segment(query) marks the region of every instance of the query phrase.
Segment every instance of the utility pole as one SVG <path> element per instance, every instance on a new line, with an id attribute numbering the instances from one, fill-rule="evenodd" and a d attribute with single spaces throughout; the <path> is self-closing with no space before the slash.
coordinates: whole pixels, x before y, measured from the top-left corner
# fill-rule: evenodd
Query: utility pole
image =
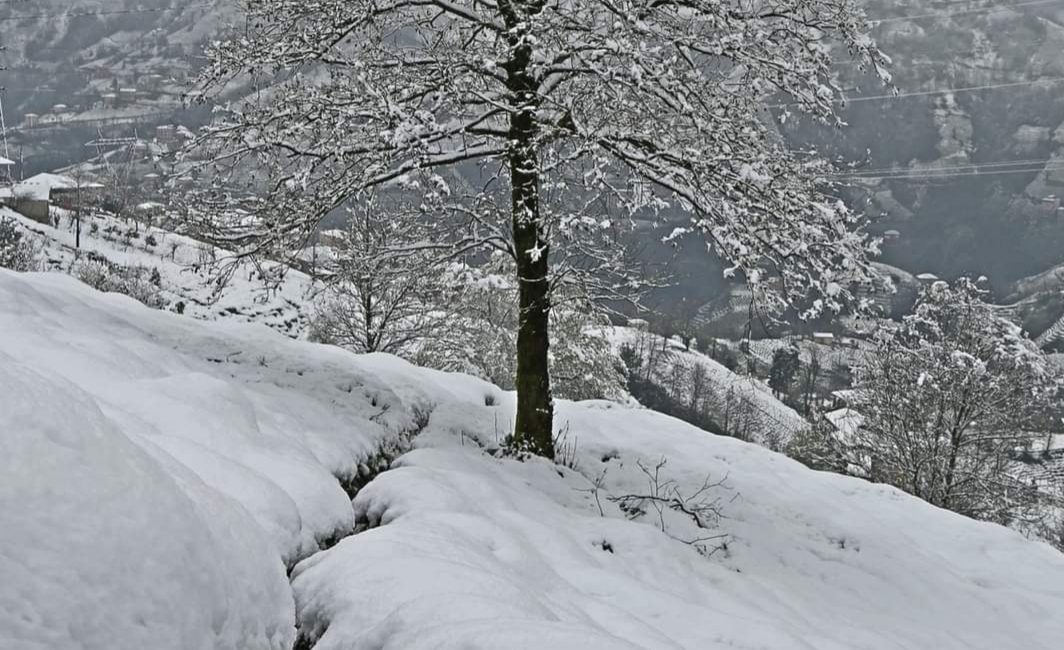
<path id="1" fill-rule="evenodd" d="M 2 141 L 2 156 L 10 160 L 6 130 L 6 124 L 3 107 L 3 97 L 5 89 L 3 86 L 0 86 L 0 141 Z M 4 180 L 12 183 L 13 179 L 10 175 L 10 169 L 5 167 L 8 171 L 8 178 Z M 0 44 L 0 53 L 6 52 L 6 47 Z M 6 66 L 0 63 L 0 71 L 6 70 Z"/>
<path id="2" fill-rule="evenodd" d="M 80 174 L 76 178 L 76 197 L 75 220 L 75 249 L 80 251 L 81 219 L 82 202 L 81 199 L 81 178 Z"/>

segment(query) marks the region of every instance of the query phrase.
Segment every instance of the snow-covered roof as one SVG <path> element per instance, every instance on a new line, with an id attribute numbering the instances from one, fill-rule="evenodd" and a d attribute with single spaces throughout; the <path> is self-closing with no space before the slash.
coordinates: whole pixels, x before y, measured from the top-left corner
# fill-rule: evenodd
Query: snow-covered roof
<path id="1" fill-rule="evenodd" d="M 838 430 L 840 436 L 844 439 L 852 437 L 859 429 L 864 421 L 864 416 L 852 409 L 847 408 L 843 408 L 825 414 L 825 418 Z"/>
<path id="2" fill-rule="evenodd" d="M 103 184 L 85 180 L 79 180 L 63 175 L 51 173 L 41 173 L 16 183 L 14 191 L 16 195 L 29 197 L 35 200 L 50 200 L 51 191 L 57 189 L 75 189 L 79 187 L 86 189 L 103 188 Z"/>
<path id="3" fill-rule="evenodd" d="M 0 156 L 0 166 L 12 166 L 16 163 L 15 162 L 11 160 L 4 157 Z"/>
<path id="4" fill-rule="evenodd" d="M 858 392 L 856 389 L 839 389 L 841 390 L 836 390 L 831 393 L 833 397 L 844 401 L 849 400 L 857 396 Z"/>

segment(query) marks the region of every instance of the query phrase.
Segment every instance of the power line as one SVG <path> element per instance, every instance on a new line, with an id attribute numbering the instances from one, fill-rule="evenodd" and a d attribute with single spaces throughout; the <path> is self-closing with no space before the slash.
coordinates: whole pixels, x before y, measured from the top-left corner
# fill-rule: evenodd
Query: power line
<path id="1" fill-rule="evenodd" d="M 106 10 L 86 12 L 76 12 L 29 14 L 0 18 L 0 22 L 12 22 L 24 20 L 34 20 L 44 18 L 77 18 L 93 16 L 125 15 L 151 13 L 160 13 L 185 9 L 204 8 L 214 6 L 215 3 L 203 3 L 178 6 L 173 6 L 154 8 L 149 8 L 114 10 Z"/>
<path id="2" fill-rule="evenodd" d="M 894 93 L 869 96 L 851 97 L 845 97 L 833 100 L 829 103 L 836 104 L 845 104 L 885 100 L 892 100 L 910 97 L 940 95 L 961 93 L 1045 84 L 1050 84 L 1064 82 L 1064 77 L 1055 77 L 1043 79 L 963 87 Z M 783 108 L 801 105 L 800 101 L 787 103 L 768 105 L 769 108 Z"/>
<path id="3" fill-rule="evenodd" d="M 1064 163 L 1054 163 L 1056 164 L 1024 169 L 1005 169 L 985 171 L 955 172 L 939 174 L 933 173 L 916 173 L 918 170 L 911 170 L 915 173 L 905 174 L 876 176 L 840 177 L 845 180 L 910 180 L 921 179 L 925 180 L 941 178 L 946 179 L 977 176 L 991 176 L 1015 174 L 1033 174 L 1056 171 L 1064 171 Z"/>
<path id="4" fill-rule="evenodd" d="M 937 167 L 927 171 L 964 171 L 977 169 L 1040 165 L 1044 165 L 1052 163 L 1064 163 L 1064 159 L 1046 158 L 1048 159 L 1032 159 L 1009 161 L 999 161 L 977 162 L 967 164 L 943 167 Z M 857 177 L 862 176 L 880 177 L 884 175 L 896 173 L 911 173 L 916 170 L 910 168 L 893 167 L 889 168 L 865 169 L 847 173 L 845 172 L 837 174 L 837 176 Z"/>
<path id="5" fill-rule="evenodd" d="M 918 20 L 930 18 L 985 14 L 1004 13 L 1013 11 L 1019 8 L 1060 3 L 1062 0 L 1033 0 L 1025 2 L 992 6 L 976 9 L 928 13 L 916 15 L 889 17 L 869 21 L 870 24 L 875 25 L 897 22 Z"/>
<path id="6" fill-rule="evenodd" d="M 981 91 L 1015 87 L 1057 83 L 1064 81 L 1064 77 L 1014 82 L 1009 82 L 966 87 L 907 92 L 850 98 L 842 98 L 832 103 L 855 103 L 867 101 L 874 101 L 888 99 L 897 99 L 909 97 L 938 95 Z"/>

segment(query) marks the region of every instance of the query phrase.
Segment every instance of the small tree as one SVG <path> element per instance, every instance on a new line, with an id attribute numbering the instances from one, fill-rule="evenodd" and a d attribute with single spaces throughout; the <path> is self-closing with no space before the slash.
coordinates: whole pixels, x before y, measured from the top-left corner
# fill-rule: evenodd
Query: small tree
<path id="1" fill-rule="evenodd" d="M 201 85 L 205 96 L 232 88 L 232 81 L 250 83 L 252 92 L 219 112 L 199 143 L 215 151 L 209 158 L 246 180 L 249 169 L 268 195 L 256 220 L 216 224 L 215 240 L 238 257 L 259 256 L 286 259 L 303 246 L 320 221 L 338 207 L 376 191 L 401 191 L 417 200 L 393 217 L 436 224 L 431 247 L 450 256 L 487 246 L 513 259 L 518 296 L 515 443 L 543 456 L 554 455 L 548 333 L 553 290 L 565 282 L 583 287 L 591 298 L 604 298 L 632 285 L 619 237 L 633 225 L 633 215 L 652 216 L 667 209 L 686 215 L 679 233 L 698 230 L 771 307 L 804 300 L 810 314 L 842 305 L 848 282 L 868 278 L 867 241 L 853 230 L 858 220 L 822 187 L 830 168 L 802 153 L 787 150 L 767 122 L 764 103 L 771 97 L 830 124 L 840 124 L 831 51 L 849 51 L 862 67 L 882 72 L 886 58 L 875 48 L 856 0 L 780 0 L 770 3 L 639 0 L 560 2 L 545 0 L 398 0 L 382 3 L 345 0 L 247 0 L 246 26 L 210 47 Z M 396 250 L 426 247 L 420 242 L 396 243 Z"/>
<path id="2" fill-rule="evenodd" d="M 791 346 L 783 348 L 778 348 L 774 351 L 771 365 L 769 371 L 769 377 L 768 382 L 769 386 L 778 397 L 787 394 L 799 369 L 799 350 L 795 347 Z"/>
<path id="3" fill-rule="evenodd" d="M 897 326 L 879 331 L 875 348 L 857 370 L 858 385 L 852 407 L 863 416 L 863 424 L 849 447 L 851 464 L 858 465 L 869 478 L 892 484 L 929 502 L 972 517 L 1006 523 L 1030 507 L 1034 492 L 1018 478 L 1015 456 L 1035 439 L 1031 422 L 1057 385 L 1044 356 L 1017 326 L 996 315 L 992 307 L 983 301 L 984 292 L 966 278 L 950 286 L 940 281 L 920 294 L 914 313 Z"/>
<path id="4" fill-rule="evenodd" d="M 411 233 L 398 231 L 405 224 L 382 217 L 377 203 L 369 202 L 348 211 L 345 235 L 333 243 L 322 273 L 328 285 L 311 323 L 311 337 L 320 342 L 334 344 L 360 353 L 385 352 L 409 357 L 446 322 L 440 297 L 446 285 L 441 281 L 441 269 L 435 267 L 426 252 L 414 252 L 399 261 L 383 253 L 395 242 L 410 237 Z"/>

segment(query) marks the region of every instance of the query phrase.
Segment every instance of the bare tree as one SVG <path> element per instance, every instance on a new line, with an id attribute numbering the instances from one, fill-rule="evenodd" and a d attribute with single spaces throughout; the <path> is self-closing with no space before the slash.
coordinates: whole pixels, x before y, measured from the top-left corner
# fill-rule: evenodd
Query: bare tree
<path id="1" fill-rule="evenodd" d="M 268 198 L 258 220 L 219 224 L 215 239 L 238 257 L 264 256 L 282 260 L 304 244 L 324 215 L 374 189 L 391 188 L 419 198 L 400 218 L 428 219 L 440 225 L 433 240 L 406 244 L 454 255 L 487 246 L 513 258 L 518 285 L 517 404 L 514 441 L 534 452 L 551 457 L 553 442 L 548 330 L 552 287 L 574 281 L 596 299 L 631 286 L 619 241 L 634 214 L 673 209 L 691 216 L 675 234 L 698 230 L 771 307 L 803 300 L 807 313 L 840 307 L 849 295 L 844 287 L 873 273 L 863 259 L 871 244 L 853 229 L 858 219 L 823 191 L 829 167 L 806 154 L 787 150 L 766 124 L 766 99 L 839 125 L 831 51 L 844 50 L 885 79 L 885 57 L 875 48 L 855 0 L 769 0 L 749 3 L 712 0 L 387 0 L 382 2 L 247 0 L 247 27 L 210 47 L 201 89 L 208 96 L 243 82 L 252 92 L 225 107 L 198 143 L 215 149 L 210 159 L 266 188 Z"/>
<path id="2" fill-rule="evenodd" d="M 445 290 L 440 270 L 426 251 L 397 262 L 384 253 L 396 242 L 412 238 L 408 223 L 387 219 L 384 207 L 370 200 L 347 211 L 347 230 L 341 238 L 330 242 L 329 253 L 321 263 L 321 275 L 328 284 L 311 324 L 311 336 L 316 340 L 341 346 L 360 353 L 385 352 L 409 357 L 446 322 L 441 295 Z"/>

